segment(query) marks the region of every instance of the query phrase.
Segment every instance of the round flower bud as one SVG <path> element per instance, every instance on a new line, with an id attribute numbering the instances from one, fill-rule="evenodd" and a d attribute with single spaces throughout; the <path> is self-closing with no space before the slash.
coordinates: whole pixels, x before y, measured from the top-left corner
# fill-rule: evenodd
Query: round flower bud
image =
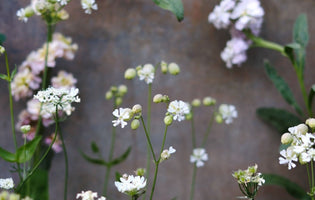
<path id="1" fill-rule="evenodd" d="M 153 102 L 155 103 L 159 103 L 163 101 L 163 95 L 161 94 L 156 94 L 153 98 Z"/>
<path id="2" fill-rule="evenodd" d="M 142 168 L 138 168 L 135 172 L 136 175 L 139 176 L 144 176 L 146 173 L 146 169 Z"/>
<path id="3" fill-rule="evenodd" d="M 167 95 L 163 95 L 162 103 L 163 102 L 169 102 L 170 101 L 168 96 Z"/>
<path id="4" fill-rule="evenodd" d="M 306 124 L 311 128 L 314 129 L 315 127 L 315 119 L 314 118 L 310 118 L 306 120 Z"/>
<path id="5" fill-rule="evenodd" d="M 186 120 L 191 120 L 193 116 L 191 113 L 185 115 Z"/>
<path id="6" fill-rule="evenodd" d="M 112 91 L 107 91 L 105 94 L 105 99 L 109 100 L 110 99 L 114 96 L 113 95 Z"/>
<path id="7" fill-rule="evenodd" d="M 4 53 L 5 52 L 5 48 L 4 47 L 0 45 L 0 55 Z"/>
<path id="8" fill-rule="evenodd" d="M 116 106 L 120 106 L 121 105 L 123 100 L 122 99 L 121 97 L 117 97 L 115 100 L 115 102 Z"/>
<path id="9" fill-rule="evenodd" d="M 165 115 L 164 121 L 165 125 L 169 126 L 170 125 L 171 125 L 173 121 L 173 117 L 169 115 L 167 115 L 166 117 Z"/>
<path id="10" fill-rule="evenodd" d="M 296 126 L 297 131 L 304 135 L 308 132 L 308 127 L 304 124 L 298 124 L 300 125 Z"/>
<path id="11" fill-rule="evenodd" d="M 126 78 L 124 79 L 130 80 L 134 78 L 135 78 L 136 74 L 137 74 L 135 69 L 133 68 L 128 68 L 125 72 L 124 77 Z"/>
<path id="12" fill-rule="evenodd" d="M 132 110 L 134 114 L 137 114 L 142 112 L 142 106 L 139 104 L 137 104 L 133 106 Z"/>
<path id="13" fill-rule="evenodd" d="M 134 119 L 131 123 L 131 129 L 136 130 L 140 125 L 140 121 L 138 119 Z"/>
<path id="14" fill-rule="evenodd" d="M 284 144 L 290 144 L 293 140 L 293 138 L 291 134 L 289 133 L 284 133 L 281 137 L 281 143 Z"/>
<path id="15" fill-rule="evenodd" d="M 25 17 L 29 18 L 30 17 L 31 17 L 35 14 L 33 8 L 30 6 L 29 6 L 25 8 Z"/>
<path id="16" fill-rule="evenodd" d="M 110 89 L 110 91 L 112 91 L 114 93 L 118 91 L 118 88 L 116 86 L 112 86 Z"/>
<path id="17" fill-rule="evenodd" d="M 223 121 L 223 119 L 221 115 L 219 114 L 218 113 L 215 117 L 216 122 L 219 124 L 221 124 Z"/>
<path id="18" fill-rule="evenodd" d="M 134 115 L 134 111 L 133 113 L 132 109 L 128 108 L 124 109 L 127 111 L 124 111 L 129 113 L 129 118 L 127 119 L 124 120 L 127 121 L 128 121 L 132 119 Z"/>
<path id="19" fill-rule="evenodd" d="M 67 20 L 69 17 L 69 13 L 65 10 L 64 9 L 60 10 L 57 14 L 57 17 L 62 20 Z"/>
<path id="20" fill-rule="evenodd" d="M 161 72 L 164 74 L 166 74 L 168 70 L 167 63 L 163 61 L 161 61 Z"/>
<path id="21" fill-rule="evenodd" d="M 23 134 L 27 134 L 31 129 L 31 126 L 29 125 L 24 125 L 20 127 L 20 129 Z"/>
<path id="22" fill-rule="evenodd" d="M 216 100 L 211 97 L 206 97 L 203 99 L 203 103 L 206 107 L 207 106 L 215 105 L 216 104 Z"/>
<path id="23" fill-rule="evenodd" d="M 161 156 L 161 161 L 166 160 L 170 157 L 169 151 L 166 149 L 164 150 L 163 150 L 160 156 Z"/>
<path id="24" fill-rule="evenodd" d="M 193 100 L 191 104 L 191 105 L 195 107 L 199 107 L 201 104 L 201 103 L 200 99 L 197 99 L 197 98 Z"/>
<path id="25" fill-rule="evenodd" d="M 119 85 L 118 87 L 118 91 L 121 95 L 125 95 L 127 93 L 128 89 L 126 85 Z"/>
<path id="26" fill-rule="evenodd" d="M 180 69 L 178 65 L 175 63 L 170 63 L 168 66 L 169 73 L 173 75 L 176 75 L 180 73 Z"/>

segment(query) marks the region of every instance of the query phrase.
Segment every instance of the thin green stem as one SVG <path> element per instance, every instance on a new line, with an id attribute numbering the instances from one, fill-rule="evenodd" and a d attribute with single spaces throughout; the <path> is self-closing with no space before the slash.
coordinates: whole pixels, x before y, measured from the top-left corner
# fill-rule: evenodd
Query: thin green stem
<path id="1" fill-rule="evenodd" d="M 314 161 L 312 159 L 311 164 L 311 171 L 312 185 L 311 191 L 312 195 L 312 199 L 314 199 L 314 165 L 313 167 L 314 163 L 313 165 Z"/>
<path id="2" fill-rule="evenodd" d="M 310 189 L 312 187 L 311 184 L 311 180 L 309 168 L 309 164 L 307 162 L 306 166 L 308 179 Z"/>
<path id="3" fill-rule="evenodd" d="M 160 156 L 163 151 L 165 144 L 166 138 L 168 127 L 168 125 L 166 125 L 165 128 L 163 139 L 161 147 L 160 154 Z M 160 161 L 161 156 L 159 159 Z"/>
<path id="4" fill-rule="evenodd" d="M 153 183 L 150 196 L 150 200 L 154 199 L 153 198 L 153 196 L 155 188 L 157 177 L 159 165 L 159 162 L 155 162 L 155 171 L 154 176 Z"/>
<path id="5" fill-rule="evenodd" d="M 202 146 L 204 149 L 205 146 L 209 135 L 214 121 L 214 114 L 213 114 L 210 119 L 207 129 L 202 142 Z"/>
<path id="6" fill-rule="evenodd" d="M 268 41 L 256 36 L 249 32 L 244 32 L 248 38 L 254 42 L 252 46 L 265 48 L 277 51 L 284 55 L 286 55 L 285 53 L 284 46 L 278 44 L 274 42 Z"/>
<path id="7" fill-rule="evenodd" d="M 155 154 L 153 148 L 150 137 L 147 130 L 142 116 L 140 118 L 143 125 L 144 130 L 146 135 L 147 143 L 152 154 L 154 161 L 155 162 L 157 162 Z"/>
<path id="8" fill-rule="evenodd" d="M 67 196 L 68 180 L 68 167 L 69 169 L 68 165 L 69 167 L 68 162 L 68 157 L 66 147 L 65 145 L 63 136 L 61 130 L 60 132 L 60 128 L 59 127 L 59 132 L 58 130 L 60 137 L 60 138 L 62 142 L 62 146 L 64 154 L 65 162 L 65 173 L 64 188 L 64 200 L 67 200 Z M 58 115 L 58 113 L 55 114 Z"/>
<path id="9" fill-rule="evenodd" d="M 194 115 L 193 108 L 191 108 L 191 116 L 192 114 L 191 123 L 192 138 L 192 146 L 194 150 L 196 147 L 196 139 L 195 130 L 194 119 Z"/>
<path id="10" fill-rule="evenodd" d="M 195 186 L 196 178 L 197 168 L 196 164 L 194 164 L 193 173 L 191 186 L 190 195 L 190 200 L 193 200 L 194 196 Z"/>
<path id="11" fill-rule="evenodd" d="M 310 107 L 308 96 L 305 85 L 303 75 L 303 71 L 299 70 L 299 69 L 294 62 L 293 65 L 297 75 L 298 81 L 303 97 L 304 102 L 307 109 L 308 115 L 310 117 L 312 117 L 312 111 Z"/>
<path id="12" fill-rule="evenodd" d="M 26 176 L 26 162 L 24 162 L 23 167 L 23 178 L 27 177 Z M 26 143 L 26 135 L 24 138 L 24 157 L 26 157 L 26 145 L 25 147 Z"/>

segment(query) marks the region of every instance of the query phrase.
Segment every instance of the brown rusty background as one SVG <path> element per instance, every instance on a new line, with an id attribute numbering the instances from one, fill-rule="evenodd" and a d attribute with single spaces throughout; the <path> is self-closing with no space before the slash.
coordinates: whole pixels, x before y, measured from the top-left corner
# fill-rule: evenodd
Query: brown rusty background
<path id="1" fill-rule="evenodd" d="M 89 189 L 101 193 L 105 171 L 102 167 L 92 165 L 83 160 L 79 153 L 79 149 L 90 153 L 89 147 L 91 141 L 98 141 L 104 154 L 109 150 L 111 122 L 111 104 L 104 100 L 104 94 L 110 86 L 123 83 L 128 85 L 129 91 L 123 106 L 131 106 L 137 103 L 146 105 L 146 88 L 143 82 L 137 80 L 127 81 L 122 78 L 126 68 L 148 63 L 156 63 L 162 60 L 179 63 L 182 73 L 175 77 L 160 75 L 154 80 L 153 94 L 158 93 L 168 94 L 171 98 L 189 101 L 197 97 L 212 96 L 220 103 L 234 104 L 238 108 L 239 118 L 230 125 L 214 125 L 206 148 L 209 155 L 209 160 L 204 168 L 198 170 L 195 200 L 214 199 L 233 199 L 241 194 L 235 181 L 231 175 L 232 171 L 258 163 L 260 172 L 281 174 L 307 188 L 306 169 L 300 166 L 290 171 L 285 167 L 278 164 L 280 136 L 276 131 L 258 119 L 255 113 L 256 107 L 271 106 L 286 108 L 292 111 L 268 79 L 263 68 L 263 59 L 268 58 L 277 68 L 280 74 L 287 80 L 299 102 L 303 103 L 295 75 L 289 61 L 277 53 L 262 49 L 251 49 L 248 53 L 248 61 L 240 68 L 227 69 L 219 56 L 229 37 L 227 31 L 219 31 L 207 22 L 208 14 L 219 0 L 184 0 L 185 20 L 179 24 L 172 14 L 159 8 L 150 0 L 97 0 L 99 10 L 89 15 L 84 14 L 78 2 L 73 0 L 67 8 L 70 14 L 70 20 L 59 24 L 56 31 L 71 37 L 80 46 L 74 61 L 58 60 L 56 70 L 64 69 L 73 73 L 78 80 L 82 102 L 76 106 L 76 110 L 68 121 L 62 124 L 70 159 L 69 199 L 74 199 L 77 192 Z M 155 199 L 168 200 L 176 196 L 181 200 L 188 199 L 193 166 L 189 162 L 191 147 L 190 122 L 173 123 L 168 134 L 166 147 L 172 145 L 178 150 L 170 160 L 162 163 L 156 189 Z M 310 42 L 308 48 L 306 75 L 306 82 L 308 89 L 314 81 L 315 72 L 312 68 L 315 62 L 313 33 L 315 33 L 314 19 L 315 4 L 313 0 L 266 0 L 261 2 L 265 10 L 265 19 L 261 35 L 265 38 L 284 44 L 291 42 L 291 30 L 296 17 L 301 13 L 307 13 L 309 21 Z M 8 36 L 5 45 L 8 52 L 11 67 L 21 64 L 31 50 L 37 49 L 44 43 L 46 31 L 44 23 L 37 17 L 33 17 L 25 24 L 17 20 L 16 11 L 28 4 L 29 0 L 0 0 L 0 31 Z M 116 167 L 113 171 L 132 173 L 136 168 L 145 166 L 145 157 L 146 145 L 143 130 L 133 133 L 129 128 L 118 129 L 116 155 L 120 155 L 129 145 L 133 145 L 132 153 L 126 162 Z M 7 89 L 6 83 L 2 80 L 0 85 L 1 127 L 0 146 L 14 150 L 10 129 Z M 64 161 L 63 154 L 55 155 L 50 177 L 50 195 L 52 200 L 62 199 L 63 195 L 63 183 Z M 166 109 L 161 105 L 153 105 L 152 137 L 155 148 L 161 145 L 163 129 L 162 119 Z M 257 198 L 266 200 L 293 199 L 280 187 L 265 186 L 261 189 Z M 206 128 L 209 116 L 199 108 L 197 123 L 197 134 L 201 137 Z M 0 178 L 10 177 L 9 164 L 0 160 Z M 109 187 L 112 199 L 128 199 L 125 195 L 118 193 L 112 181 Z M 25 106 L 25 102 L 19 102 L 15 104 L 15 115 Z M 4 60 L 1 56 L 0 72 L 5 72 Z"/>

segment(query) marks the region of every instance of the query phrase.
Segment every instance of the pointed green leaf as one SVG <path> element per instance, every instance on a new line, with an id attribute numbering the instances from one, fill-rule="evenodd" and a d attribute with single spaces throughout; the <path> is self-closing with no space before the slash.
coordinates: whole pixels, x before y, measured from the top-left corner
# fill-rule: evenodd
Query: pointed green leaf
<path id="1" fill-rule="evenodd" d="M 4 149 L 0 147 L 0 157 L 6 161 L 9 162 L 16 162 L 16 155 L 8 151 L 7 151 Z"/>
<path id="2" fill-rule="evenodd" d="M 4 74 L 0 74 L 0 78 L 4 80 L 8 81 L 8 76 Z"/>
<path id="3" fill-rule="evenodd" d="M 263 174 L 263 178 L 265 179 L 265 184 L 263 185 L 277 185 L 282 187 L 293 197 L 297 199 L 304 200 L 311 200 L 310 196 L 307 195 L 306 191 L 304 191 L 302 187 L 301 187 L 295 183 L 284 177 L 278 175 L 272 174 Z"/>
<path id="4" fill-rule="evenodd" d="M 118 172 L 116 172 L 115 175 L 115 179 L 116 181 L 120 181 L 120 178 L 123 176 Z"/>
<path id="5" fill-rule="evenodd" d="M 5 35 L 0 33 L 0 44 L 1 46 L 6 39 L 6 36 Z"/>
<path id="6" fill-rule="evenodd" d="M 300 50 L 302 48 L 300 44 L 298 43 L 289 43 L 291 44 L 287 44 L 284 48 L 284 50 L 287 56 L 288 56 L 292 63 L 296 62 L 295 61 L 295 53 L 294 55 L 295 50 Z"/>
<path id="7" fill-rule="evenodd" d="M 155 4 L 163 9 L 171 11 L 177 18 L 177 19 L 179 22 L 183 20 L 184 18 L 184 9 L 183 5 L 182 0 L 153 0 Z"/>
<path id="8" fill-rule="evenodd" d="M 12 81 L 17 71 L 17 67 L 16 65 L 13 71 L 12 71 L 10 76 L 11 80 Z"/>
<path id="9" fill-rule="evenodd" d="M 80 152 L 81 156 L 87 161 L 94 164 L 106 166 L 109 166 L 109 163 L 108 163 L 102 159 L 93 158 L 85 154 L 81 151 Z"/>
<path id="10" fill-rule="evenodd" d="M 92 141 L 91 144 L 91 149 L 93 152 L 94 153 L 98 153 L 99 152 L 99 148 L 96 143 L 97 142 Z"/>
<path id="11" fill-rule="evenodd" d="M 264 63 L 266 72 L 270 79 L 274 84 L 277 89 L 281 94 L 284 99 L 285 99 L 287 103 L 294 107 L 297 113 L 301 115 L 302 115 L 302 111 L 300 107 L 296 101 L 291 90 L 287 84 L 284 79 L 277 74 L 277 72 L 273 66 L 272 67 L 268 61 L 265 61 Z"/>
<path id="12" fill-rule="evenodd" d="M 108 164 L 113 165 L 117 165 L 125 160 L 126 160 L 126 159 L 130 153 L 131 151 L 131 147 L 128 147 L 128 148 L 122 155 L 117 158 L 113 160 Z"/>
<path id="13" fill-rule="evenodd" d="M 299 43 L 302 47 L 306 47 L 308 43 L 309 39 L 308 30 L 307 18 L 305 14 L 300 14 L 302 15 L 299 15 L 295 22 L 293 32 L 293 38 L 294 42 Z"/>
<path id="14" fill-rule="evenodd" d="M 262 119 L 273 126 L 280 134 L 282 134 L 287 131 L 289 127 L 293 127 L 303 122 L 295 115 L 287 111 L 282 109 L 272 108 L 260 108 L 256 110 L 256 114 Z"/>
<path id="15" fill-rule="evenodd" d="M 37 137 L 33 139 L 33 140 L 22 146 L 18 148 L 17 152 L 16 153 L 17 162 L 19 163 L 23 163 L 29 161 L 33 156 L 38 145 L 41 140 L 42 137 L 41 136 L 37 136 Z"/>
<path id="16" fill-rule="evenodd" d="M 312 110 L 313 99 L 315 94 L 315 84 L 313 85 L 312 86 L 312 87 L 309 93 L 308 101 L 309 105 L 307 105 L 311 108 L 309 109 Z"/>

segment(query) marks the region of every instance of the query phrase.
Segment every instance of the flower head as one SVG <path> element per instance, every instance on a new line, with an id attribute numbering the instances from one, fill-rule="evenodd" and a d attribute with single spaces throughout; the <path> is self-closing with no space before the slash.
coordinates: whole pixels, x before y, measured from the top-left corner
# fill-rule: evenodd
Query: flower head
<path id="1" fill-rule="evenodd" d="M 84 192 L 83 190 L 82 192 L 77 194 L 76 199 L 82 198 L 80 199 L 85 200 L 94 200 L 96 197 L 96 200 L 106 200 L 106 198 L 102 196 L 98 198 L 98 196 L 97 192 L 93 192 L 89 190 Z"/>
<path id="2" fill-rule="evenodd" d="M 119 125 L 120 124 L 122 129 L 123 128 L 127 125 L 127 120 L 130 119 L 130 109 L 128 108 L 118 108 L 120 109 L 115 109 L 112 114 L 116 117 L 117 117 L 117 119 L 112 121 L 113 122 L 113 126 L 115 127 Z"/>
<path id="3" fill-rule="evenodd" d="M 240 38 L 233 38 L 227 42 L 225 49 L 221 52 L 221 56 L 222 60 L 226 62 L 226 66 L 231 69 L 233 65 L 237 65 L 239 66 L 244 62 L 246 61 L 247 57 L 246 52 L 249 47 L 249 44 L 244 40 Z"/>
<path id="4" fill-rule="evenodd" d="M 90 14 L 92 13 L 92 9 L 95 10 L 99 9 L 98 8 L 97 3 L 96 5 L 95 0 L 81 0 L 81 5 L 83 9 L 84 9 L 86 14 Z"/>
<path id="5" fill-rule="evenodd" d="M 51 79 L 52 85 L 55 88 L 64 88 L 69 89 L 73 87 L 74 87 L 77 82 L 77 78 L 76 80 L 71 73 L 68 73 L 62 70 L 60 71 L 59 71 L 57 76 Z"/>
<path id="6" fill-rule="evenodd" d="M 0 179 L 0 188 L 8 190 L 13 188 L 14 187 L 14 183 L 12 178 L 8 178 L 4 179 Z"/>
<path id="7" fill-rule="evenodd" d="M 144 80 L 147 84 L 149 84 L 153 82 L 155 70 L 153 65 L 151 64 L 145 64 L 144 66 L 140 68 L 137 72 L 140 80 Z"/>
<path id="8" fill-rule="evenodd" d="M 231 105 L 223 104 L 221 104 L 219 108 L 219 112 L 222 117 L 223 120 L 225 120 L 225 123 L 228 124 L 232 123 L 233 122 L 233 118 L 237 118 L 238 114 L 236 109 L 235 106 Z"/>
<path id="9" fill-rule="evenodd" d="M 204 166 L 204 161 L 207 161 L 208 159 L 208 155 L 205 150 L 204 148 L 196 148 L 193 150 L 193 154 L 190 157 L 190 162 L 192 163 L 196 163 L 197 168 L 198 167 L 200 167 Z"/>
<path id="10" fill-rule="evenodd" d="M 176 152 L 176 148 L 175 150 L 171 145 L 169 148 L 170 149 L 167 149 L 163 150 L 160 156 L 161 156 L 161 158 L 160 162 L 161 162 L 170 158 L 171 154 L 175 153 Z"/>
<path id="11" fill-rule="evenodd" d="M 141 193 L 146 186 L 146 179 L 142 176 L 138 176 L 128 175 L 124 174 L 120 179 L 120 181 L 115 181 L 115 185 L 117 188 L 119 192 L 127 194 L 131 196 L 133 196 Z"/>
<path id="12" fill-rule="evenodd" d="M 230 21 L 231 12 L 235 5 L 235 1 L 233 0 L 225 0 L 221 1 L 220 5 L 215 6 L 215 7 L 212 13 L 209 14 L 208 19 L 209 23 L 213 23 L 214 25 L 217 29 L 226 28 L 230 25 L 231 22 Z"/>
<path id="13" fill-rule="evenodd" d="M 61 148 L 62 142 L 61 140 L 60 140 L 58 135 L 57 135 L 55 140 L 52 146 L 52 148 L 55 152 L 56 153 L 60 153 L 62 150 L 62 146 Z M 55 133 L 52 134 L 48 137 L 45 138 L 45 144 L 50 145 L 52 143 L 55 136 Z"/>
<path id="14" fill-rule="evenodd" d="M 170 103 L 167 111 L 172 115 L 174 120 L 176 120 L 181 121 L 185 119 L 185 115 L 188 114 L 189 114 L 190 110 L 189 104 L 184 102 L 180 100 L 175 100 L 171 102 Z"/>
<path id="15" fill-rule="evenodd" d="M 279 157 L 279 163 L 282 164 L 288 164 L 288 169 L 291 170 L 291 169 L 296 167 L 296 165 L 293 161 L 297 162 L 298 160 L 297 156 L 292 149 L 293 148 L 288 148 L 288 149 L 280 151 L 280 155 L 284 157 Z"/>

